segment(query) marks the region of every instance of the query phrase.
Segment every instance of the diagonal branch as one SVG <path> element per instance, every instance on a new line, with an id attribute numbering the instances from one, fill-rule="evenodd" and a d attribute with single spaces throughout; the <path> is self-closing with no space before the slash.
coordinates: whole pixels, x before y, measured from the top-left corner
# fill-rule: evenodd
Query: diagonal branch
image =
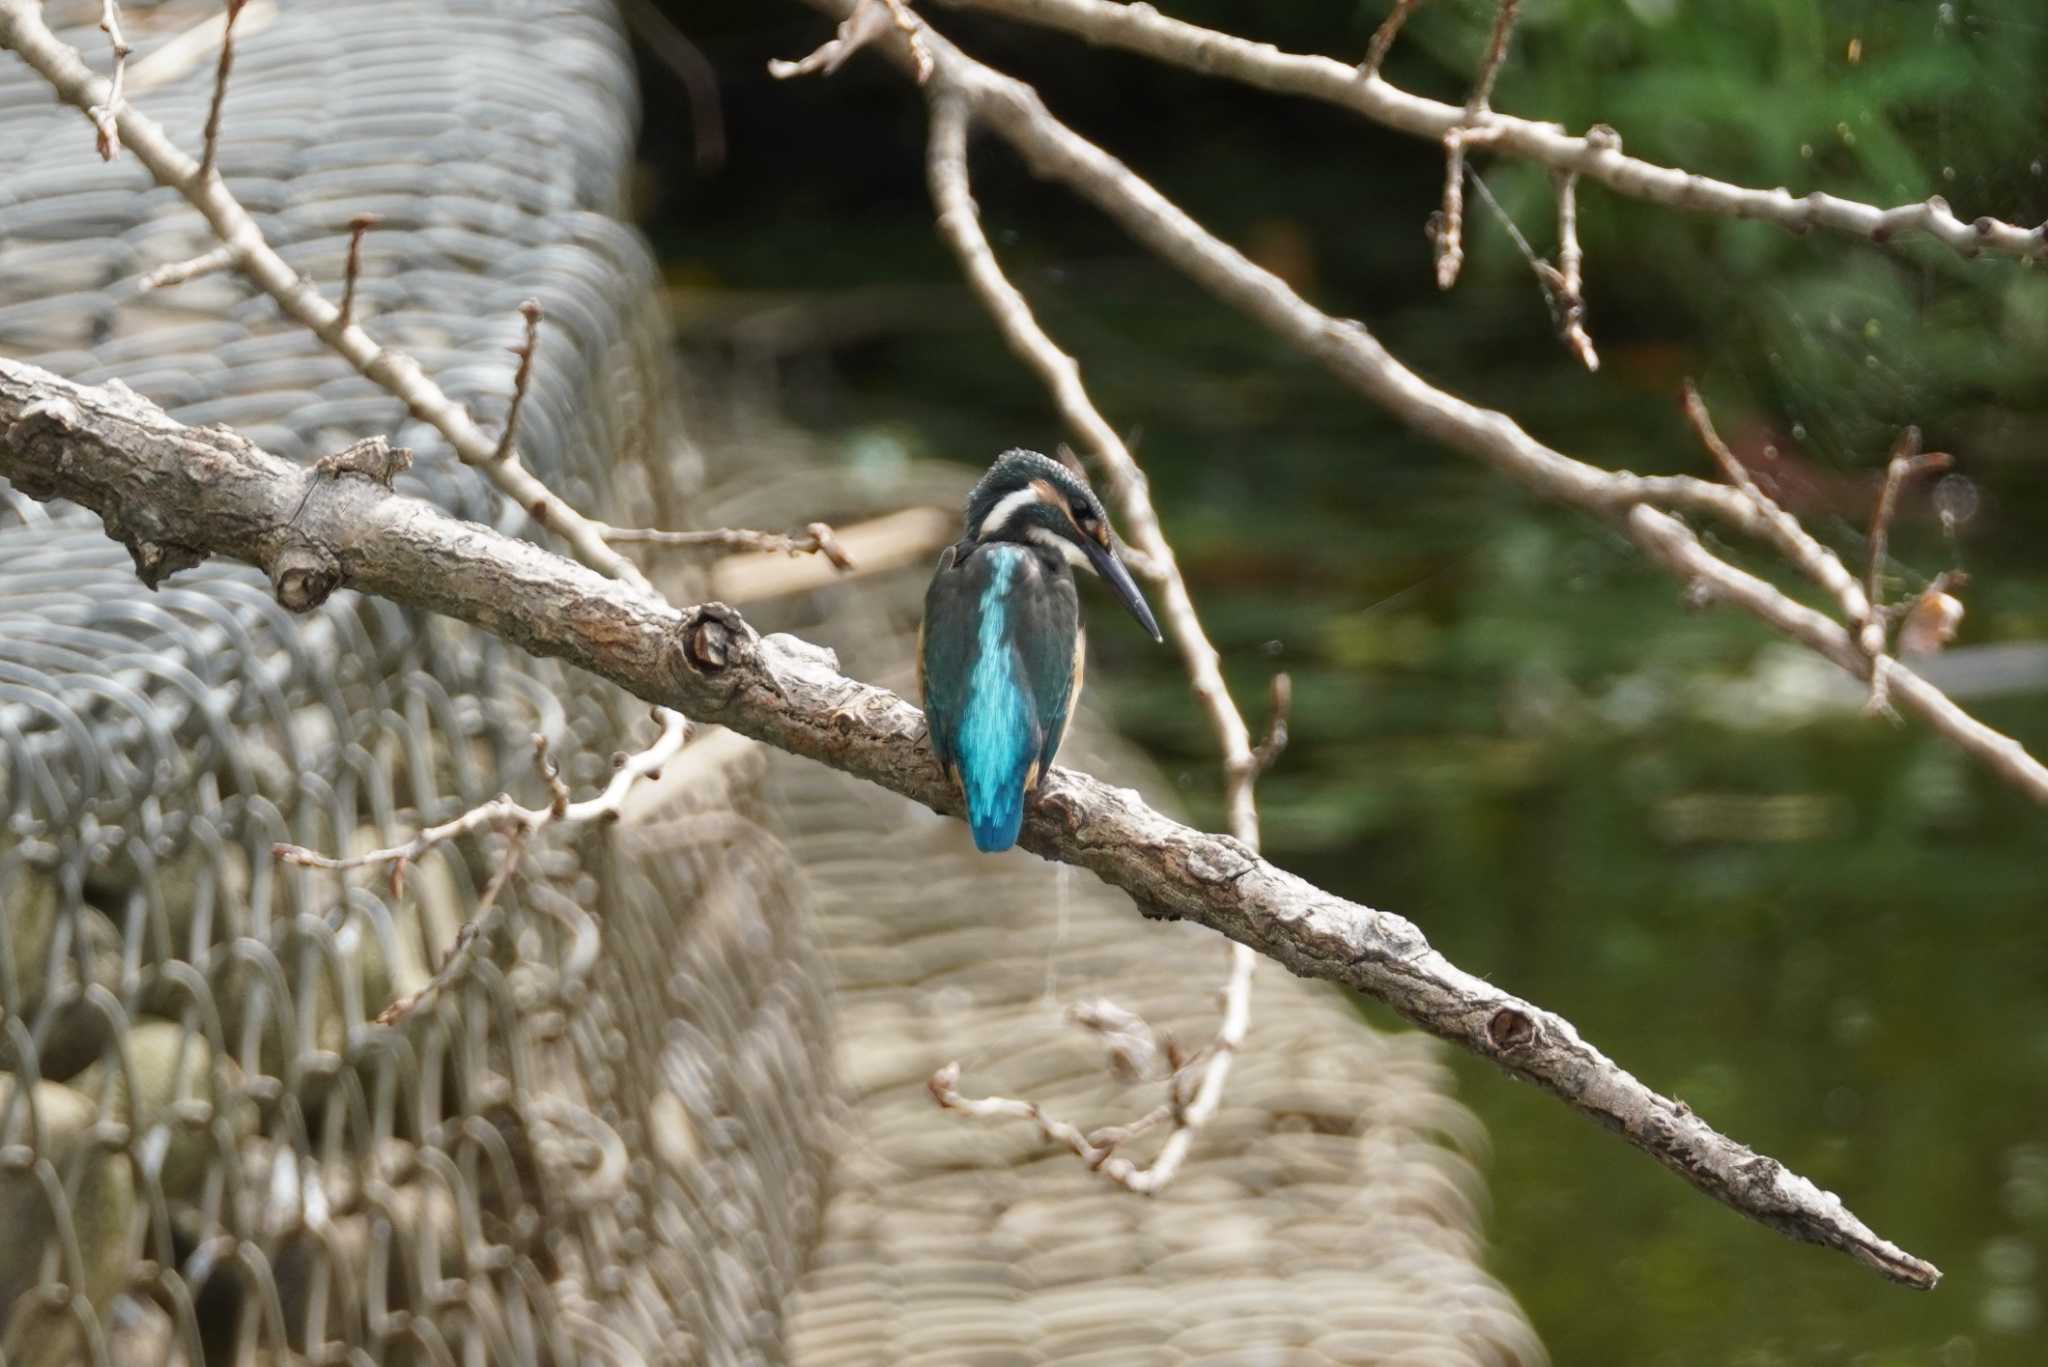
<path id="1" fill-rule="evenodd" d="M 543 527 L 561 537 L 576 559 L 645 592 L 653 592 L 636 565 L 606 543 L 594 525 L 515 460 L 494 460 L 497 443 L 408 356 L 381 345 L 333 305 L 270 245 L 259 226 L 212 168 L 222 94 L 232 61 L 232 31 L 225 34 L 204 163 L 196 163 L 168 138 L 161 126 L 124 102 L 115 112 L 120 137 L 159 184 L 174 190 L 198 210 L 221 241 L 228 264 L 363 374 L 406 403 L 408 411 L 440 432 L 460 459 L 478 469 Z M 111 88 L 88 69 L 77 52 L 51 34 L 34 0 L 0 0 L 0 46 L 12 50 L 49 83 L 60 98 L 88 114 L 111 105 Z M 195 270 L 152 280 L 162 285 L 200 272 Z M 229 11 L 230 24 L 247 0 L 235 0 Z M 194 265 L 212 263 L 212 253 Z"/>
<path id="2" fill-rule="evenodd" d="M 1817 228 L 1878 242 L 1923 232 L 1967 258 L 1986 252 L 2022 258 L 2048 258 L 2048 223 L 2033 230 L 1986 216 L 1963 221 L 1941 197 L 1885 208 L 1819 192 L 1797 197 L 1784 189 L 1752 189 L 1624 155 L 1614 130 L 1600 127 L 1575 137 L 1555 124 L 1487 112 L 1478 122 L 1493 153 L 1525 159 L 1559 172 L 1578 172 L 1623 196 L 1690 212 L 1771 222 L 1799 234 Z M 1413 95 L 1331 57 L 1293 53 L 1163 15 L 1150 5 L 1118 3 L 1114 0 L 942 0 L 950 6 L 988 11 L 1266 90 L 1328 102 L 1399 132 L 1438 143 L 1468 122 L 1465 108 Z"/>
<path id="3" fill-rule="evenodd" d="M 534 545 L 455 518 L 368 475 L 320 475 L 219 428 L 185 429 L 125 387 L 91 388 L 0 358 L 0 474 L 30 499 L 66 498 L 94 511 L 145 572 L 159 574 L 218 555 L 269 570 L 293 550 L 324 556 L 355 590 L 473 624 L 529 652 L 587 669 L 648 701 L 819 761 L 953 815 L 959 805 L 924 741 L 923 715 L 892 693 L 842 676 L 829 652 L 788 636 L 761 637 L 722 603 L 681 610 Z M 1036 853 L 1086 868 L 1129 894 L 1146 915 L 1203 924 L 1305 976 L 1340 983 L 1381 1001 L 1418 1026 L 1492 1061 L 1615 1131 L 1704 1192 L 1786 1235 L 1842 1251 L 1900 1283 L 1931 1288 L 1940 1271 L 1874 1234 L 1833 1195 L 1718 1132 L 1685 1106 L 1652 1090 L 1581 1038 L 1571 1023 L 1454 966 L 1408 920 L 1336 897 L 1262 859 L 1238 839 L 1192 830 L 1148 808 L 1136 793 L 1055 767 L 1027 814 L 1021 844 Z M 1688 575 L 1738 573 L 1702 551 L 1678 522 L 1644 506 L 1629 518 L 1688 561 Z M 1770 610 L 1811 616 L 1803 630 L 1833 634 L 1834 655 L 1863 658 L 1841 628 L 1755 580 L 1735 587 L 1759 596 Z M 1904 666 L 1895 666 L 1894 690 L 1955 706 Z"/>

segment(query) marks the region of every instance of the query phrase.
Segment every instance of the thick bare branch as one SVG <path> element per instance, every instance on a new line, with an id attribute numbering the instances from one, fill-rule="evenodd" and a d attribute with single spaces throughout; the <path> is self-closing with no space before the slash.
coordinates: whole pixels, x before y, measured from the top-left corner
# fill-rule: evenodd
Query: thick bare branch
<path id="1" fill-rule="evenodd" d="M 379 344 L 359 326 L 349 321 L 271 247 L 257 224 L 217 175 L 179 150 L 156 123 L 125 103 L 116 115 L 121 138 L 159 184 L 174 189 L 202 214 L 229 254 L 227 263 L 363 374 L 406 404 L 408 411 L 440 432 L 461 460 L 480 469 L 540 525 L 560 537 L 577 559 L 644 592 L 653 592 L 637 566 L 605 543 L 593 524 L 517 462 L 493 460 L 497 443 L 408 356 Z M 14 51 L 68 103 L 87 113 L 110 102 L 109 87 L 87 68 L 77 53 L 50 33 L 34 0 L 0 0 L 0 46 Z M 217 88 L 213 123 L 217 123 L 221 89 L 231 65 L 232 33 L 223 35 L 222 84 Z M 218 129 L 206 139 L 210 156 Z"/>
<path id="2" fill-rule="evenodd" d="M 1817 228 L 1879 242 L 1913 233 L 1925 233 L 1966 257 L 1990 252 L 2017 257 L 2048 257 L 2048 225 L 2033 230 L 1989 217 L 1961 220 L 1939 196 L 1887 209 L 1819 192 L 1797 197 L 1785 189 L 1752 189 L 1623 155 L 1619 136 L 1603 126 L 1574 137 L 1555 124 L 1487 112 L 1478 122 L 1493 152 L 1538 163 L 1560 172 L 1578 172 L 1624 196 L 1685 211 L 1771 222 L 1799 234 Z M 1464 108 L 1410 94 L 1331 57 L 1293 53 L 1161 15 L 1153 6 L 1102 0 L 941 0 L 948 5 L 994 12 L 1207 74 L 1343 107 L 1390 129 L 1438 143 L 1468 121 Z"/>
<path id="3" fill-rule="evenodd" d="M 760 637 L 733 611 L 715 602 L 681 610 L 537 546 L 454 518 L 367 475 L 323 476 L 219 428 L 184 429 L 126 387 L 85 388 L 22 363 L 0 360 L 0 473 L 31 499 L 65 498 L 97 513 L 148 582 L 216 555 L 270 570 L 289 552 L 325 557 L 352 588 L 488 629 L 515 646 L 587 669 L 647 700 L 830 765 L 950 814 L 959 803 L 925 743 L 923 715 L 892 693 L 842 676 L 829 652 L 787 636 Z M 1908 1286 L 1932 1286 L 1939 1270 L 1875 1235 L 1830 1194 L 1716 1131 L 1688 1108 L 1651 1090 L 1583 1040 L 1570 1023 L 1451 965 L 1408 920 L 1333 896 L 1265 861 L 1238 839 L 1194 831 L 1153 811 L 1133 792 L 1055 767 L 1027 813 L 1021 843 L 1038 854 L 1082 866 L 1130 894 L 1146 915 L 1199 922 L 1303 975 L 1344 984 L 1383 1002 L 1423 1028 L 1489 1059 L 1601 1122 L 1708 1194 L 1790 1236 L 1838 1249 Z M 1812 632 L 1835 632 L 1836 657 L 1864 658 L 1835 624 L 1813 613 Z M 1954 705 L 1901 666 L 1894 689 Z M 1634 514 L 1689 532 L 1646 507 Z M 1689 578 L 1720 565 L 1710 557 Z"/>

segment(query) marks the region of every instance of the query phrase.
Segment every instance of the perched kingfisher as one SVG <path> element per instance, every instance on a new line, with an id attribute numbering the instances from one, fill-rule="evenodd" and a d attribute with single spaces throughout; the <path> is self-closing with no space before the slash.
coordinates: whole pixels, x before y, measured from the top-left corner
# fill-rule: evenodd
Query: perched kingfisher
<path id="1" fill-rule="evenodd" d="M 1114 551 L 1105 510 L 1084 479 L 1057 461 L 1037 452 L 1017 448 L 1001 454 L 967 499 L 962 539 L 943 551 L 927 594 L 919 642 L 919 683 L 933 750 L 963 798 L 975 845 L 984 852 L 1006 850 L 1017 840 L 1026 798 L 1052 764 L 1082 687 L 1085 641 L 1073 568 L 1083 568 L 1099 576 L 1156 642 L 1164 639 L 1147 603 Z"/>

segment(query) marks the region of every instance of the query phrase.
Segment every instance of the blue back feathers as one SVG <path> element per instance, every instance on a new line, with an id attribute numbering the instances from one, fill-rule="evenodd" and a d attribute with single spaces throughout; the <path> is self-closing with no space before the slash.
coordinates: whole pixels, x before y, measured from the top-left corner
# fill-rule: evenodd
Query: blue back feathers
<path id="1" fill-rule="evenodd" d="M 933 750 L 959 784 L 975 844 L 984 851 L 1007 850 L 1018 837 L 1029 787 L 1053 761 L 1073 703 L 1080 614 L 1071 574 L 1063 561 L 1026 546 L 997 542 L 946 551 L 926 598 L 919 662 L 922 692 Z"/>
<path id="2" fill-rule="evenodd" d="M 1039 755 L 1040 739 L 1031 700 L 1008 636 L 1010 616 L 1007 598 L 1017 567 L 1030 552 L 1007 546 L 990 546 L 980 551 L 992 561 L 977 607 L 976 653 L 955 735 L 956 760 L 964 790 L 968 818 L 978 850 L 999 851 L 1014 845 L 1021 825 L 1027 773 Z"/>

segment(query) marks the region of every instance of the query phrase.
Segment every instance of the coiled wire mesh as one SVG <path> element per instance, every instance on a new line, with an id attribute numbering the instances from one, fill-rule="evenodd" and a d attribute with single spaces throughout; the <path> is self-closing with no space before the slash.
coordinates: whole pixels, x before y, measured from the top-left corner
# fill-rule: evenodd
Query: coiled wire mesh
<path id="1" fill-rule="evenodd" d="M 424 983 L 471 912 L 499 854 L 490 839 L 437 849 L 391 882 L 281 866 L 274 841 L 345 853 L 389 844 L 507 789 L 535 801 L 535 734 L 579 790 L 603 782 L 609 754 L 650 734 L 643 711 L 587 677 L 508 651 L 490 637 L 342 592 L 310 618 L 287 619 L 253 571 L 208 564 L 149 594 L 91 516 L 32 503 L 0 484 L 0 1178 L 0 1349 L 8 1363 L 740 1361 L 776 1355 L 779 1304 L 797 1275 L 821 1167 L 828 1022 L 790 861 L 771 844 L 735 879 L 719 843 L 592 836 L 531 851 L 488 952 L 427 1010 L 382 1027 L 378 1010 Z M 289 261 L 336 293 L 351 217 L 378 213 L 355 308 L 380 341 L 409 351 L 482 421 L 503 418 L 522 298 L 539 298 L 548 317 L 520 446 L 536 473 L 583 509 L 621 521 L 665 514 L 697 476 L 670 423 L 651 263 L 616 211 L 636 123 L 629 53 L 601 0 L 367 0 L 296 6 L 254 0 L 243 13 L 219 156 L 226 179 Z M 212 246 L 198 216 L 127 157 L 101 164 L 87 125 L 9 54 L 0 54 L 0 350 L 86 382 L 123 381 L 189 423 L 226 422 L 278 453 L 309 459 L 376 432 L 418 454 L 401 487 L 516 532 L 523 517 L 393 400 L 229 274 L 141 295 L 142 273 Z M 128 1 L 129 98 L 194 151 L 212 91 L 218 3 Z M 692 745 L 664 788 L 665 811 L 760 814 L 759 767 Z M 110 60 L 95 3 L 57 1 L 47 20 L 103 71 Z M 735 925 L 787 928 L 736 946 Z"/>

